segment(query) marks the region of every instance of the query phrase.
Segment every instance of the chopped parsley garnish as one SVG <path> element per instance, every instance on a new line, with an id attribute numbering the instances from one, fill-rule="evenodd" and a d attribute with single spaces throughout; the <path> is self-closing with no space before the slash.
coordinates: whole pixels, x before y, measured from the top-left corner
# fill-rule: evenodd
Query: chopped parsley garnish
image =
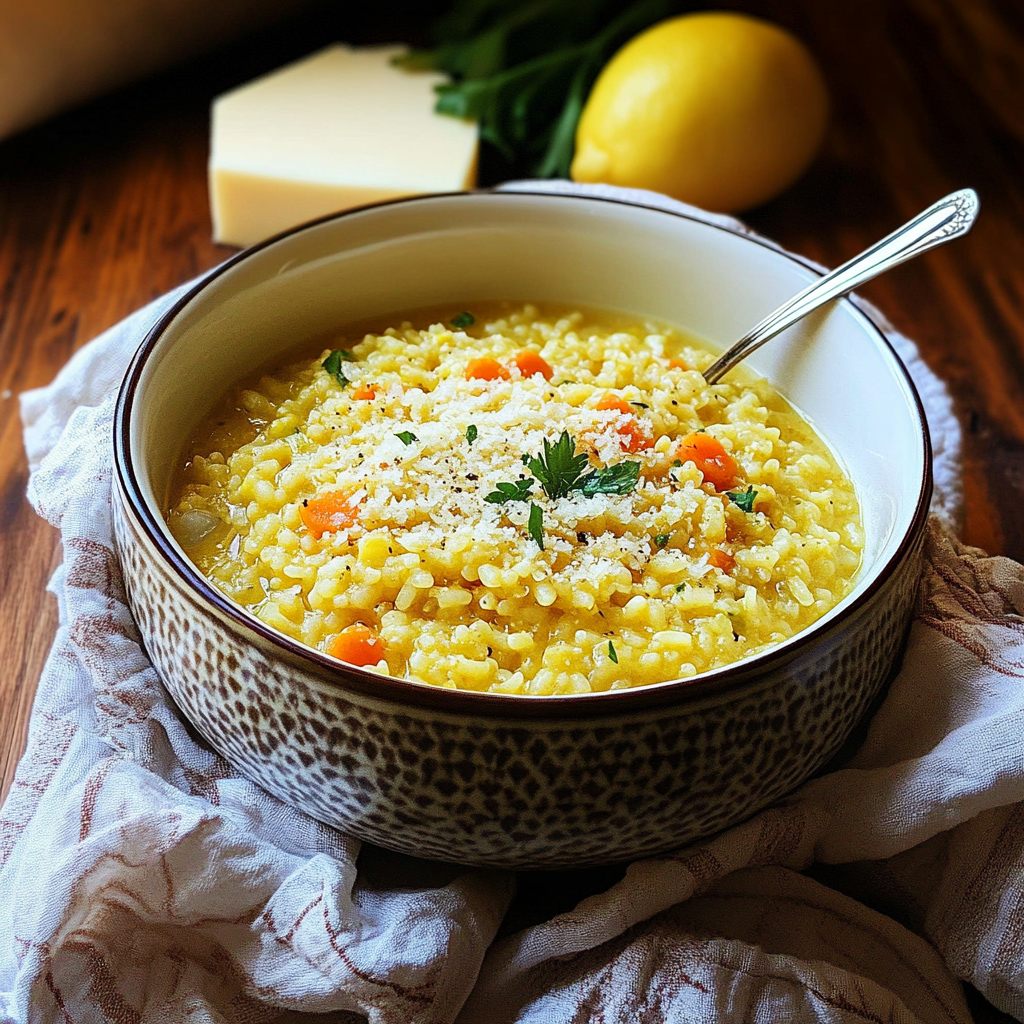
<path id="1" fill-rule="evenodd" d="M 575 454 L 575 440 L 564 429 L 558 440 L 553 445 L 544 437 L 542 455 L 533 457 L 524 457 L 524 463 L 540 483 L 549 498 L 555 499 L 567 496 L 571 490 L 579 486 L 581 478 L 589 463 L 589 457 L 586 452 Z"/>
<path id="2" fill-rule="evenodd" d="M 497 484 L 496 489 L 485 496 L 485 501 L 497 504 L 509 501 L 527 501 L 531 496 L 532 480 L 523 479 L 513 482 L 502 482 Z"/>
<path id="3" fill-rule="evenodd" d="M 339 349 L 331 352 L 321 364 L 324 370 L 336 380 L 340 387 L 344 388 L 351 382 L 345 375 L 342 368 L 343 359 L 352 355 L 348 350 Z"/>
<path id="4" fill-rule="evenodd" d="M 478 428 L 472 424 L 467 427 L 465 435 L 467 441 L 471 446 L 478 437 Z"/>
<path id="5" fill-rule="evenodd" d="M 462 311 L 455 316 L 450 321 L 451 325 L 457 329 L 462 330 L 475 324 L 475 317 L 467 311 Z"/>
<path id="6" fill-rule="evenodd" d="M 403 432 L 398 432 L 393 435 L 398 438 L 407 446 L 420 439 L 413 433 L 409 431 L 401 431 Z"/>
<path id="7" fill-rule="evenodd" d="M 636 461 L 625 461 L 620 463 L 593 471 L 582 478 L 578 485 L 585 495 L 589 497 L 599 493 L 614 494 L 628 494 L 635 488 L 639 475 L 640 463 Z"/>
<path id="8" fill-rule="evenodd" d="M 541 485 L 546 495 L 553 500 L 578 490 L 588 497 L 601 493 L 614 494 L 627 494 L 635 488 L 639 476 L 640 462 L 628 461 L 588 472 L 589 458 L 587 452 L 575 453 L 576 443 L 567 430 L 563 432 L 554 444 L 543 438 L 543 452 L 538 456 L 523 455 L 522 461 Z"/>
<path id="9" fill-rule="evenodd" d="M 341 354 L 342 358 L 348 361 L 356 361 L 356 357 L 354 353 L 350 350 L 343 348 L 338 350 L 337 351 Z"/>
<path id="10" fill-rule="evenodd" d="M 608 657 L 613 663 L 618 664 L 618 657 L 612 641 L 609 641 L 608 646 Z"/>
<path id="11" fill-rule="evenodd" d="M 742 510 L 747 513 L 753 512 L 754 502 L 758 492 L 753 489 L 752 485 L 748 485 L 746 491 L 730 491 L 726 492 L 728 498 Z"/>
<path id="12" fill-rule="evenodd" d="M 659 534 L 654 537 L 654 543 L 657 549 L 665 548 L 670 538 L 670 534 Z"/>
<path id="13" fill-rule="evenodd" d="M 536 504 L 531 502 L 528 526 L 529 533 L 532 539 L 537 543 L 540 550 L 544 551 L 543 528 L 543 514 L 541 508 Z"/>
<path id="14" fill-rule="evenodd" d="M 685 582 L 676 585 L 675 590 L 676 593 L 680 593 L 684 590 L 686 586 Z"/>
<path id="15" fill-rule="evenodd" d="M 673 468 L 680 468 L 683 464 L 681 460 L 677 458 L 672 464 Z"/>

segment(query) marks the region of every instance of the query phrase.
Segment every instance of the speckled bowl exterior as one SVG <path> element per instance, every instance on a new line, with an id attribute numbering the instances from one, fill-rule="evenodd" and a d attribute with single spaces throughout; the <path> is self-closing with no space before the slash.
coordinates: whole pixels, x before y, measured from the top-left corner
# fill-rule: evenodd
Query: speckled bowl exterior
<path id="1" fill-rule="evenodd" d="M 867 584 L 836 614 L 776 650 L 692 680 L 583 696 L 535 698 L 451 691 L 380 676 L 306 649 L 245 614 L 204 580 L 168 535 L 140 464 L 140 440 L 132 434 L 146 362 L 178 315 L 196 298 L 192 294 L 164 318 L 144 345 L 122 388 L 116 421 L 115 534 L 132 610 L 149 654 L 175 702 L 208 742 L 234 766 L 274 795 L 353 835 L 408 854 L 501 868 L 563 868 L 619 862 L 671 849 L 729 827 L 793 789 L 835 755 L 890 676 L 906 637 L 916 590 L 931 483 L 927 431 L 920 413 L 925 460 L 909 522 Z"/>

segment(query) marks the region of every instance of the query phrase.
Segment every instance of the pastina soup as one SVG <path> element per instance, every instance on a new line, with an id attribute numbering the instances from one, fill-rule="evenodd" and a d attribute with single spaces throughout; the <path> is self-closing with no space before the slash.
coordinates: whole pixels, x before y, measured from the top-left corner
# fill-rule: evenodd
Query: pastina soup
<path id="1" fill-rule="evenodd" d="M 588 693 L 682 678 L 735 662 L 791 637 L 830 610 L 851 590 L 860 564 L 864 538 L 854 488 L 826 444 L 768 383 L 741 369 L 712 387 L 700 375 L 714 357 L 678 329 L 617 314 L 506 302 L 396 316 L 392 326 L 360 325 L 315 353 L 246 381 L 204 421 L 185 454 L 172 488 L 168 525 L 197 566 L 224 594 L 274 628 L 333 657 L 400 677 L 444 687 L 527 695 Z"/>

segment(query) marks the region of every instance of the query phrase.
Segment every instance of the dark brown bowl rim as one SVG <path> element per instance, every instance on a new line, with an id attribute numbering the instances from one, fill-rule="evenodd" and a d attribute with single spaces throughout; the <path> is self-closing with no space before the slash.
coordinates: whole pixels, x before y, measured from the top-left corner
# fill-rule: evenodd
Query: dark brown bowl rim
<path id="1" fill-rule="evenodd" d="M 135 353 L 119 389 L 113 422 L 115 474 L 125 499 L 144 532 L 172 570 L 198 598 L 213 606 L 243 634 L 254 634 L 289 662 L 348 692 L 448 714 L 501 719 L 563 719 L 613 717 L 667 705 L 697 701 L 746 687 L 799 658 L 807 648 L 846 626 L 875 597 L 913 547 L 927 520 L 933 481 L 931 440 L 923 403 L 906 366 L 880 326 L 865 310 L 844 298 L 890 352 L 914 400 L 921 429 L 925 467 L 914 515 L 898 548 L 869 585 L 841 614 L 824 625 L 812 624 L 784 647 L 773 649 L 750 659 L 693 677 L 631 688 L 576 695 L 527 696 L 449 689 L 378 674 L 344 664 L 263 624 L 214 588 L 191 563 L 181 557 L 168 542 L 143 496 L 129 452 L 131 415 L 135 395 L 146 361 L 165 330 L 184 308 L 216 278 L 260 250 L 311 227 L 383 207 L 496 194 L 509 197 L 524 196 L 540 200 L 597 202 L 646 209 L 736 235 L 818 274 L 823 272 L 811 261 L 777 248 L 765 239 L 679 211 L 625 199 L 544 191 L 484 189 L 412 196 L 362 206 L 317 218 L 275 235 L 228 258 L 204 276 L 159 317 Z"/>

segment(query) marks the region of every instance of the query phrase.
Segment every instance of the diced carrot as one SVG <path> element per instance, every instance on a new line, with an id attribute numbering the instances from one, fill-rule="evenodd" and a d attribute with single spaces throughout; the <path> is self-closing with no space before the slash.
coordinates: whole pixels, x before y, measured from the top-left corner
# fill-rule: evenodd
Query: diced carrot
<path id="1" fill-rule="evenodd" d="M 377 633 L 360 622 L 347 628 L 335 637 L 328 650 L 329 655 L 356 666 L 376 665 L 384 656 L 386 646 Z"/>
<path id="2" fill-rule="evenodd" d="M 689 366 L 682 359 L 676 358 L 669 359 L 669 367 L 685 370 L 689 370 Z"/>
<path id="3" fill-rule="evenodd" d="M 705 432 L 696 432 L 688 435 L 682 440 L 678 452 L 678 458 L 684 462 L 692 461 L 703 475 L 705 482 L 711 483 L 717 491 L 723 491 L 734 484 L 738 470 L 737 463 L 717 439 Z"/>
<path id="4" fill-rule="evenodd" d="M 595 408 L 602 411 L 609 410 L 614 410 L 624 414 L 635 415 L 635 409 L 628 404 L 624 399 L 610 392 L 608 392 L 600 399 Z"/>
<path id="5" fill-rule="evenodd" d="M 371 400 L 375 398 L 377 393 L 377 389 L 375 385 L 371 384 L 359 384 L 353 389 L 352 396 L 353 400 Z"/>
<path id="6" fill-rule="evenodd" d="M 716 548 L 709 552 L 708 562 L 713 566 L 727 573 L 732 571 L 736 563 L 732 555 L 722 549 Z"/>
<path id="7" fill-rule="evenodd" d="M 352 504 L 349 496 L 346 492 L 336 491 L 305 500 L 300 507 L 300 515 L 305 527 L 318 538 L 325 532 L 335 532 L 346 529 L 355 523 L 358 517 L 357 507 Z"/>
<path id="8" fill-rule="evenodd" d="M 653 441 L 635 418 L 636 409 L 620 397 L 608 391 L 598 402 L 595 408 L 602 411 L 613 410 L 630 417 L 626 422 L 616 427 L 617 431 L 621 435 L 620 442 L 623 451 L 633 453 L 653 447 Z"/>
<path id="9" fill-rule="evenodd" d="M 509 370 L 491 357 L 482 357 L 473 360 L 467 365 L 465 376 L 467 380 L 476 379 L 489 381 L 499 379 L 507 380 L 511 377 Z"/>
<path id="10" fill-rule="evenodd" d="M 634 417 L 616 429 L 620 435 L 620 445 L 623 451 L 633 454 L 653 447 L 653 440 Z"/>
<path id="11" fill-rule="evenodd" d="M 523 350 L 515 354 L 514 360 L 521 373 L 525 377 L 530 377 L 540 373 L 547 380 L 551 379 L 553 372 L 552 368 L 548 362 L 536 352 L 529 350 Z"/>

